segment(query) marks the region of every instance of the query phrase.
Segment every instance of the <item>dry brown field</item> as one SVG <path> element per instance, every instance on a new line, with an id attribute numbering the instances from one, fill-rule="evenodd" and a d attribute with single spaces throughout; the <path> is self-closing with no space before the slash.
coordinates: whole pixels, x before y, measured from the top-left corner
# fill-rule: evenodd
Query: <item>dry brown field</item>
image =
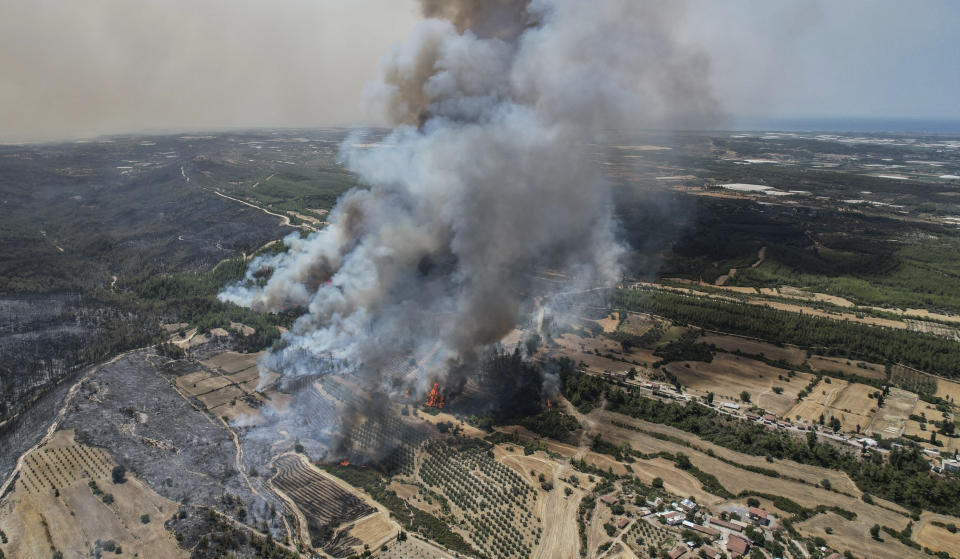
<path id="1" fill-rule="evenodd" d="M 869 539 L 869 529 L 874 523 L 900 530 L 904 529 L 909 520 L 906 511 L 897 505 L 875 498 L 874 505 L 865 504 L 856 493 L 850 496 L 784 478 L 774 478 L 743 470 L 714 458 L 694 448 L 658 439 L 642 433 L 611 426 L 604 431 L 605 438 L 614 443 L 626 441 L 636 448 L 654 451 L 683 452 L 688 455 L 695 466 L 716 476 L 721 485 L 734 493 L 742 491 L 756 491 L 781 495 L 809 508 L 821 505 L 840 507 L 858 514 L 852 523 L 834 515 L 820 515 L 797 527 L 807 535 L 825 537 L 831 545 L 841 550 L 849 549 L 857 554 L 861 536 Z M 688 494 L 690 488 L 683 486 L 677 474 L 684 475 L 671 462 L 663 460 L 659 469 L 651 465 L 652 461 L 640 460 L 633 465 L 634 472 L 644 480 L 661 477 L 667 485 L 674 483 L 671 492 L 680 495 Z M 816 478 L 832 478 L 838 473 L 808 466 Z M 702 501 L 697 493 L 691 493 L 701 502 L 709 504 L 726 504 L 720 497 L 708 495 Z M 782 470 L 783 474 L 796 476 L 796 472 L 778 462 L 765 467 Z M 746 456 L 733 453 L 733 463 L 749 463 Z M 831 539 L 822 529 L 827 526 L 834 526 L 836 538 Z M 896 548 L 896 552 L 903 557 L 913 557 L 912 550 Z M 691 478 L 695 488 L 700 488 L 699 482 Z M 732 500 L 739 505 L 744 505 L 738 500 Z M 701 440 L 698 446 L 708 444 Z M 877 557 L 894 557 L 886 554 Z M 768 505 L 768 510 L 777 510 Z M 736 460 L 739 455 L 743 460 Z M 822 474 L 816 475 L 818 469 Z"/>
<path id="2" fill-rule="evenodd" d="M 223 351 L 201 362 L 205 366 L 226 374 L 232 374 L 252 367 L 256 367 L 258 359 L 262 356 L 263 352 L 249 353 L 241 353 L 230 351 Z"/>
<path id="3" fill-rule="evenodd" d="M 837 396 L 832 403 L 830 413 L 838 418 L 846 431 L 855 431 L 857 424 L 863 429 L 870 425 L 877 410 L 877 400 L 869 397 L 869 395 L 879 390 L 871 386 L 858 383 L 849 383 Z"/>
<path id="4" fill-rule="evenodd" d="M 662 458 L 657 458 L 650 460 L 638 460 L 630 466 L 632 471 L 644 484 L 651 484 L 654 479 L 659 477 L 663 480 L 665 489 L 669 492 L 676 495 L 696 498 L 697 502 L 710 506 L 714 506 L 723 503 L 722 499 L 703 490 L 699 481 L 691 475 L 675 467 L 674 463 Z"/>
<path id="5" fill-rule="evenodd" d="M 196 372 L 178 378 L 177 383 L 183 393 L 192 397 L 205 395 L 231 385 L 230 379 L 222 376 L 211 375 L 204 371 Z"/>
<path id="6" fill-rule="evenodd" d="M 432 544 L 423 541 L 408 533 L 408 539 L 402 542 L 394 541 L 387 543 L 387 550 L 379 552 L 374 556 L 380 559 L 454 559 L 454 555 Z"/>
<path id="7" fill-rule="evenodd" d="M 802 364 L 806 359 L 806 351 L 792 346 L 777 346 L 769 343 L 732 335 L 709 333 L 699 338 L 698 342 L 715 345 L 719 348 L 728 351 L 733 352 L 738 350 L 748 355 L 762 355 L 768 359 L 785 361 L 797 365 Z"/>
<path id="8" fill-rule="evenodd" d="M 568 458 L 576 455 L 581 451 L 578 447 L 551 439 L 543 438 L 536 434 L 521 426 L 513 425 L 508 426 L 499 426 L 494 429 L 497 431 L 517 435 L 521 440 L 526 441 L 537 440 L 547 447 L 549 451 Z M 507 446 L 516 446 L 507 444 Z"/>
<path id="9" fill-rule="evenodd" d="M 383 513 L 376 513 L 356 522 L 349 530 L 350 536 L 357 538 L 364 544 L 369 545 L 371 549 L 377 549 L 385 543 L 395 539 L 399 532 L 397 526 L 387 519 Z M 357 551 L 362 551 L 362 548 Z"/>
<path id="10" fill-rule="evenodd" d="M 567 464 L 560 463 L 539 451 L 527 457 L 515 446 L 507 444 L 495 446 L 494 451 L 496 460 L 516 471 L 526 482 L 536 489 L 538 495 L 533 514 L 540 519 L 543 530 L 539 545 L 534 548 L 532 556 L 537 559 L 551 559 L 555 558 L 572 559 L 578 557 L 579 541 L 576 522 L 577 509 L 584 492 L 581 488 L 572 488 L 572 493 L 568 498 L 563 491 L 562 487 L 571 487 L 560 481 L 574 473 L 580 480 L 580 487 L 585 489 L 592 486 L 585 475 L 578 474 Z M 542 473 L 547 481 L 554 483 L 555 489 L 548 492 L 541 489 L 538 477 Z M 507 447 L 514 447 L 514 451 L 508 451 Z"/>
<path id="11" fill-rule="evenodd" d="M 657 325 L 665 326 L 669 323 L 662 319 L 652 317 L 649 315 L 641 313 L 632 313 L 628 313 L 621 327 L 623 331 L 629 334 L 638 336 L 642 335 Z"/>
<path id="12" fill-rule="evenodd" d="M 927 557 L 923 552 L 906 546 L 885 533 L 881 533 L 882 541 L 875 541 L 868 532 L 875 522 L 885 526 L 882 521 L 860 515 L 855 519 L 850 521 L 834 513 L 830 512 L 816 516 L 811 519 L 796 525 L 797 529 L 806 535 L 823 537 L 831 547 L 842 551 L 849 550 L 858 557 L 868 557 L 872 559 L 898 559 Z M 906 523 L 904 518 L 904 522 L 897 522 L 898 530 L 903 529 Z M 828 527 L 833 531 L 832 535 L 825 532 Z"/>
<path id="13" fill-rule="evenodd" d="M 59 431 L 47 444 L 28 455 L 21 477 L 14 486 L 14 490 L 0 501 L 0 526 L 10 541 L 2 547 L 7 557 L 49 557 L 54 547 L 70 559 L 93 555 L 96 540 L 112 540 L 123 549 L 124 556 L 156 557 L 161 559 L 189 557 L 189 553 L 179 548 L 172 534 L 164 529 L 163 522 L 177 510 L 177 504 L 158 495 L 144 483 L 128 472 L 126 483 L 113 484 L 110 471 L 117 464 L 106 451 L 75 443 L 72 431 Z M 103 492 L 113 495 L 114 501 L 108 504 L 94 494 L 88 484 L 92 480 Z M 144 513 L 150 518 L 146 524 L 140 521 Z"/>
<path id="14" fill-rule="evenodd" d="M 619 313 L 613 312 L 606 317 L 598 320 L 593 321 L 601 327 L 605 333 L 610 333 L 615 332 L 619 324 Z"/>
<path id="15" fill-rule="evenodd" d="M 902 435 L 909 417 L 913 411 L 919 399 L 916 394 L 896 388 L 890 388 L 889 394 L 885 399 L 884 407 L 878 410 L 867 432 L 880 435 L 884 438 L 896 438 Z"/>
<path id="16" fill-rule="evenodd" d="M 854 432 L 858 424 L 865 431 L 873 420 L 877 408 L 875 400 L 868 395 L 878 390 L 868 385 L 859 384 L 833 378 L 828 380 L 825 376 L 812 390 L 811 394 L 802 401 L 794 405 L 788 413 L 790 419 L 795 419 L 799 416 L 801 421 L 810 424 L 818 421 L 821 414 L 828 420 L 834 416 L 840 421 L 843 431 Z M 896 422 L 895 414 L 891 413 L 886 422 Z M 903 411 L 897 408 L 898 413 Z"/>
<path id="17" fill-rule="evenodd" d="M 932 524 L 933 520 L 947 525 L 952 524 L 956 525 L 960 524 L 958 518 L 927 512 L 923 512 L 919 522 L 915 527 L 913 539 L 923 546 L 928 547 L 935 551 L 944 551 L 953 555 L 960 547 L 960 531 L 952 533 L 945 528 Z"/>
<path id="18" fill-rule="evenodd" d="M 932 431 L 938 431 L 937 427 L 933 424 L 933 421 L 940 421 L 944 418 L 944 414 L 935 408 L 937 407 L 922 400 L 918 400 L 912 413 L 916 415 L 924 415 L 927 419 L 926 429 L 921 429 L 921 423 L 913 420 L 907 420 L 905 424 L 904 434 L 918 437 L 924 440 L 928 440 Z M 942 451 L 960 451 L 960 437 L 949 438 L 938 434 L 936 439 L 944 445 L 937 448 Z M 932 444 L 926 446 L 933 448 Z"/>
<path id="19" fill-rule="evenodd" d="M 717 354 L 710 363 L 698 362 L 676 362 L 668 364 L 665 369 L 676 376 L 682 385 L 699 396 L 712 391 L 719 401 L 739 401 L 741 392 L 745 391 L 751 394 L 751 402 L 777 415 L 783 415 L 791 408 L 798 394 L 814 376 L 807 373 L 798 373 L 787 381 L 788 372 L 752 359 L 729 354 Z M 782 394 L 777 394 L 772 390 L 775 386 L 783 389 Z"/>
<path id="20" fill-rule="evenodd" d="M 702 452 L 712 451 L 716 457 L 744 465 L 776 470 L 785 478 L 793 478 L 802 480 L 811 485 L 815 485 L 824 479 L 829 479 L 833 488 L 837 491 L 859 497 L 861 493 L 849 476 L 842 472 L 825 469 L 788 460 L 775 459 L 768 463 L 764 457 L 742 454 L 709 442 L 676 428 L 627 417 L 607 411 L 592 411 L 590 417 L 595 419 L 597 427 L 607 437 L 606 427 L 612 421 L 633 426 L 642 430 L 667 435 L 685 441 Z M 652 444 L 647 452 L 656 452 L 663 448 Z"/>
<path id="21" fill-rule="evenodd" d="M 936 396 L 944 399 L 956 404 L 956 403 L 960 402 L 960 384 L 959 382 L 947 380 L 936 376 L 937 384 L 937 389 Z"/>
<path id="22" fill-rule="evenodd" d="M 811 368 L 817 371 L 832 371 L 841 372 L 845 375 L 856 375 L 861 377 L 882 380 L 886 378 L 885 368 L 881 365 L 860 361 L 814 355 L 808 361 Z M 860 363 L 861 367 L 856 366 Z"/>

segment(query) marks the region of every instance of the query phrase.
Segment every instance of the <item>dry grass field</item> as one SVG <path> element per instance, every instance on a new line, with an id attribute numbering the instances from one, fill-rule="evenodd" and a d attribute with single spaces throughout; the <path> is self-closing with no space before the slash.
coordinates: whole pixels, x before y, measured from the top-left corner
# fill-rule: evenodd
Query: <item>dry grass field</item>
<path id="1" fill-rule="evenodd" d="M 879 390 L 871 386 L 857 383 L 848 383 L 846 387 L 839 393 L 832 403 L 830 411 L 832 415 L 838 417 L 845 431 L 855 431 L 857 424 L 863 429 L 870 425 L 877 410 L 877 400 L 869 396 Z"/>
<path id="2" fill-rule="evenodd" d="M 891 388 L 885 400 L 884 407 L 878 410 L 867 432 L 880 435 L 885 438 L 895 438 L 902 435 L 909 417 L 919 400 L 916 394 L 896 388 Z"/>
<path id="3" fill-rule="evenodd" d="M 700 503 L 710 506 L 719 505 L 724 500 L 703 490 L 699 481 L 688 473 L 677 469 L 673 462 L 660 458 L 649 460 L 638 460 L 630 466 L 632 471 L 644 484 L 651 484 L 654 479 L 659 477 L 663 480 L 664 488 L 670 493 L 685 497 L 693 497 Z"/>
<path id="4" fill-rule="evenodd" d="M 386 544 L 387 550 L 378 552 L 375 556 L 381 559 L 454 559 L 454 555 L 432 544 L 428 543 L 410 535 L 404 542 L 393 541 Z"/>
<path id="5" fill-rule="evenodd" d="M 635 431 L 610 425 L 602 427 L 604 438 L 614 443 L 629 442 L 633 448 L 646 452 L 684 452 L 695 466 L 716 476 L 720 484 L 733 493 L 752 491 L 781 495 L 810 509 L 821 505 L 836 506 L 857 514 L 855 521 L 848 521 L 835 515 L 818 515 L 808 522 L 797 526 L 804 535 L 826 537 L 832 546 L 859 554 L 874 548 L 861 538 L 869 538 L 869 528 L 876 523 L 898 530 L 904 529 L 909 521 L 908 513 L 901 507 L 877 498 L 872 505 L 861 501 L 859 492 L 847 495 L 790 479 L 770 477 L 742 469 L 701 451 L 708 443 L 694 439 L 695 448 L 660 439 Z M 639 460 L 631 467 L 639 478 L 648 483 L 654 477 L 661 477 L 670 492 L 680 495 L 690 494 L 697 497 L 698 502 L 721 506 L 733 505 L 744 507 L 744 500 L 736 499 L 728 501 L 716 496 L 704 493 L 698 481 L 675 467 L 673 463 L 662 459 L 652 460 Z M 836 490 L 840 488 L 833 482 L 839 473 L 806 465 L 802 475 L 818 479 L 830 479 Z M 799 472 L 780 460 L 761 466 L 777 470 L 784 476 L 799 477 Z M 869 557 L 895 557 L 894 553 L 902 557 L 913 557 L 914 551 L 901 545 L 892 552 L 886 551 Z M 750 464 L 751 457 L 729 451 L 722 457 L 736 464 Z M 606 412 L 594 412 L 598 429 L 603 418 L 621 419 L 617 415 Z M 830 525 L 835 531 L 832 540 L 823 530 Z M 778 512 L 772 504 L 766 503 L 767 510 Z M 847 488 L 850 484 L 849 480 L 839 480 Z M 781 516 L 790 516 L 780 510 Z"/>
<path id="6" fill-rule="evenodd" d="M 958 525 L 960 522 L 957 518 L 928 512 L 924 512 L 914 529 L 914 540 L 923 546 L 928 547 L 935 551 L 944 551 L 953 555 L 960 549 L 960 530 L 952 532 L 942 526 L 937 526 L 932 522 L 938 522 L 944 525 Z"/>
<path id="7" fill-rule="evenodd" d="M 10 541 L 3 548 L 8 557 L 50 557 L 53 548 L 59 550 L 69 559 L 93 556 L 97 549 L 97 541 L 112 542 L 123 549 L 123 556 L 153 557 L 162 559 L 188 557 L 189 553 L 179 548 L 172 534 L 163 528 L 164 520 L 177 509 L 177 504 L 160 496 L 128 472 L 125 483 L 113 484 L 110 473 L 116 464 L 106 451 L 75 443 L 72 431 L 60 431 L 45 445 L 28 455 L 23 472 L 14 489 L 0 503 L 0 526 Z M 96 495 L 90 485 L 91 481 L 103 495 Z"/>
<path id="8" fill-rule="evenodd" d="M 224 374 L 230 374 L 234 373 L 257 366 L 257 362 L 264 352 L 250 353 L 239 353 L 231 351 L 223 351 L 201 362 L 205 366 L 211 369 L 216 370 Z"/>
<path id="9" fill-rule="evenodd" d="M 762 355 L 768 359 L 779 360 L 799 365 L 806 361 L 806 351 L 792 346 L 778 346 L 765 342 L 737 336 L 712 333 L 708 333 L 697 340 L 699 342 L 713 345 L 728 352 L 740 351 L 749 355 Z"/>
<path id="10" fill-rule="evenodd" d="M 829 512 L 795 525 L 801 533 L 824 538 L 831 547 L 842 550 L 849 550 L 859 557 L 868 557 L 872 559 L 900 559 L 926 556 L 923 552 L 906 546 L 885 533 L 881 533 L 882 541 L 877 541 L 872 538 L 869 531 L 875 522 L 884 527 L 883 521 L 861 515 L 851 521 L 833 513 Z M 899 522 L 896 529 L 902 529 L 906 522 Z M 832 534 L 827 533 L 826 528 L 832 529 Z"/>
<path id="11" fill-rule="evenodd" d="M 822 371 L 827 372 L 831 371 L 840 372 L 846 375 L 856 375 L 861 377 L 881 380 L 886 378 L 884 366 L 871 363 L 860 361 L 814 355 L 809 358 L 808 363 L 814 371 Z"/>
<path id="12" fill-rule="evenodd" d="M 679 439 L 704 453 L 711 452 L 716 457 L 742 465 L 776 470 L 786 478 L 799 479 L 814 486 L 824 479 L 829 479 L 833 488 L 837 491 L 858 497 L 862 494 L 846 473 L 825 469 L 788 460 L 776 460 L 769 462 L 763 457 L 742 454 L 704 440 L 676 428 L 627 417 L 607 411 L 598 410 L 591 413 L 589 417 L 596 420 L 595 424 L 605 437 L 609 434 L 606 425 L 624 431 L 610 423 L 614 421 L 648 432 L 658 433 Z M 663 447 L 651 442 L 648 452 L 656 452 Z M 680 449 L 679 445 L 670 448 Z M 665 443 L 657 439 L 653 439 L 660 443 Z"/>
<path id="13" fill-rule="evenodd" d="M 840 421 L 843 431 L 854 432 L 859 425 L 861 431 L 866 431 L 874 420 L 877 410 L 877 400 L 869 396 L 879 390 L 868 385 L 824 377 L 804 400 L 794 405 L 788 413 L 791 419 L 802 418 L 799 420 L 808 423 L 818 422 L 821 413 L 827 421 L 833 416 Z M 885 429 L 892 425 L 904 425 L 910 410 L 905 410 L 903 404 L 908 395 L 901 395 L 890 409 L 884 411 L 884 417 L 879 425 L 879 429 Z"/>
<path id="14" fill-rule="evenodd" d="M 787 414 L 790 419 L 808 424 L 817 423 L 821 415 L 828 419 L 831 415 L 831 406 L 841 392 L 846 388 L 849 382 L 830 378 L 829 384 L 824 378 L 812 388 L 809 395 L 794 405 Z"/>
<path id="15" fill-rule="evenodd" d="M 728 354 L 717 354 L 710 363 L 698 362 L 676 362 L 668 364 L 665 369 L 676 376 L 686 389 L 698 395 L 702 395 L 712 391 L 720 401 L 739 401 L 741 392 L 746 391 L 751 395 L 751 402 L 777 415 L 782 415 L 789 411 L 795 401 L 798 394 L 809 382 L 813 377 L 807 373 L 796 373 L 793 378 L 789 378 L 786 371 L 749 358 Z M 774 386 L 782 389 L 782 393 L 778 394 L 773 391 Z"/>

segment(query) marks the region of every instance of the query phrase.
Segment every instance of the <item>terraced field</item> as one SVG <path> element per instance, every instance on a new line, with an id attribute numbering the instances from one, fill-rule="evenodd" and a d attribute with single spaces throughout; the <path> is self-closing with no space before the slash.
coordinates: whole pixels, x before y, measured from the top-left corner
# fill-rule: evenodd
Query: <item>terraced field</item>
<path id="1" fill-rule="evenodd" d="M 334 482 L 303 462 L 298 456 L 283 456 L 276 461 L 278 472 L 273 480 L 274 485 L 291 499 L 305 516 L 312 545 L 334 556 L 345 556 L 351 554 L 351 547 L 362 544 L 359 539 L 336 532 L 336 527 L 352 522 L 376 512 L 376 510 L 341 488 Z"/>

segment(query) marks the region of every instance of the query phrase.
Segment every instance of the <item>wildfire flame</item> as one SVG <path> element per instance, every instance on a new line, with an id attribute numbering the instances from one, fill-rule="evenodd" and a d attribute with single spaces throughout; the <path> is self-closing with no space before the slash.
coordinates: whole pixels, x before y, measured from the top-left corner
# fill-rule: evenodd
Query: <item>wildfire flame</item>
<path id="1" fill-rule="evenodd" d="M 428 394 L 426 405 L 428 407 L 443 408 L 444 398 L 439 389 L 439 382 L 434 382 L 431 390 Z"/>
<path id="2" fill-rule="evenodd" d="M 339 466 L 346 467 L 350 465 L 350 462 L 346 460 L 340 462 Z"/>

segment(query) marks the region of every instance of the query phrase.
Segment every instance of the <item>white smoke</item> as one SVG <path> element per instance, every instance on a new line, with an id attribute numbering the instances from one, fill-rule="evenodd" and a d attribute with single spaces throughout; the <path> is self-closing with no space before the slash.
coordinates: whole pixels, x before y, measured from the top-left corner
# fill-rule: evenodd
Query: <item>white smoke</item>
<path id="1" fill-rule="evenodd" d="M 559 271 L 572 279 L 563 289 L 611 285 L 620 278 L 623 249 L 616 238 L 609 186 L 588 151 L 588 144 L 605 130 L 686 124 L 712 115 L 716 107 L 707 89 L 705 57 L 677 43 L 672 32 L 683 12 L 676 4 L 635 0 L 466 0 L 440 3 L 426 0 L 424 14 L 443 17 L 426 19 L 382 61 L 382 78 L 364 91 L 372 109 L 399 124 L 378 146 L 370 148 L 362 138 L 351 138 L 342 147 L 342 159 L 367 187 L 346 193 L 329 215 L 329 227 L 306 238 L 287 237 L 288 253 L 255 259 L 245 281 L 224 291 L 220 299 L 268 312 L 304 306 L 307 311 L 263 362 L 265 367 L 291 378 L 330 370 L 350 371 L 395 392 L 410 384 L 410 379 L 394 379 L 397 361 L 425 363 L 414 389 L 423 391 L 428 381 L 446 374 L 450 364 L 496 342 L 527 317 L 533 299 L 548 294 L 533 275 L 544 268 Z M 255 279 L 270 273 L 264 284 Z"/>

